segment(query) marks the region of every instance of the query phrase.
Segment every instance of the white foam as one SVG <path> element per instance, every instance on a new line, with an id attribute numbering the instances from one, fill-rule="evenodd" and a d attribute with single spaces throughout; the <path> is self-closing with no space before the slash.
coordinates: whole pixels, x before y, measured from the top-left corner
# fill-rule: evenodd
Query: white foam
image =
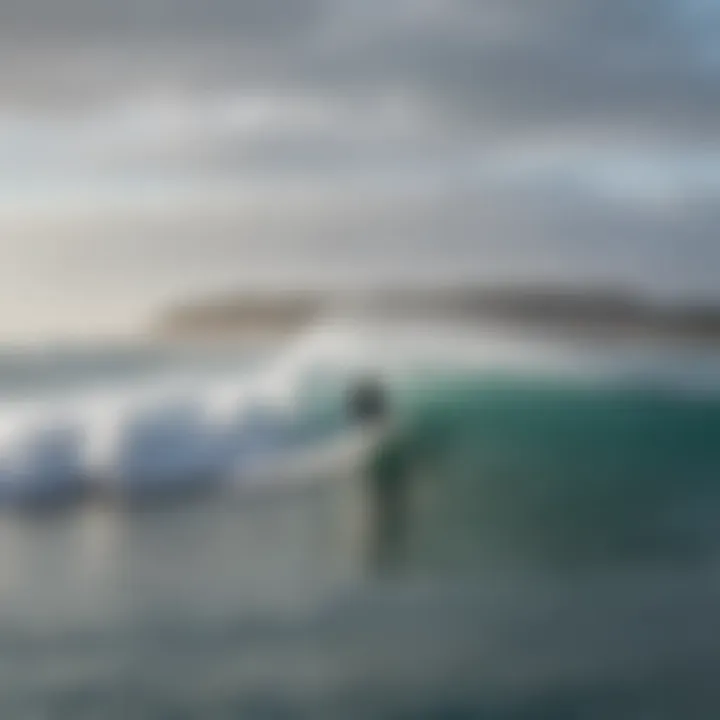
<path id="1" fill-rule="evenodd" d="M 175 489 L 192 482 L 206 483 L 223 476 L 260 453 L 268 453 L 288 441 L 288 428 L 292 420 L 297 387 L 307 369 L 326 352 L 324 342 L 318 343 L 312 334 L 257 372 L 214 378 L 165 377 L 144 383 L 96 389 L 61 400 L 6 404 L 0 414 L 0 502 L 71 491 L 81 484 L 119 491 Z"/>
<path id="2" fill-rule="evenodd" d="M 39 403 L 32 405 L 18 405 L 6 407 L 0 421 L 0 492 L 3 498 L 35 496 L 40 493 L 53 494 L 66 492 L 76 488 L 83 471 L 79 453 L 82 437 L 82 428 L 73 418 L 52 405 L 46 407 Z"/>
<path id="3" fill-rule="evenodd" d="M 325 323 L 303 336 L 275 360 L 253 372 L 207 378 L 172 376 L 122 387 L 100 388 L 62 400 L 5 404 L 0 413 L 0 501 L 75 491 L 79 484 L 93 484 L 123 492 L 147 488 L 172 490 L 190 483 L 210 483 L 292 444 L 300 386 L 309 379 L 329 384 L 332 375 L 342 381 L 356 372 L 404 372 L 409 360 L 471 367 L 554 368 L 566 377 L 569 370 L 594 368 L 611 378 L 622 378 L 629 366 L 638 377 L 674 378 L 674 370 L 681 368 L 697 379 L 698 371 L 686 354 L 661 366 L 661 373 L 651 362 L 657 355 L 626 357 L 585 355 L 551 346 L 452 328 L 412 328 L 403 333 L 389 326 L 362 330 L 349 324 Z M 716 358 L 703 358 L 703 381 L 709 384 L 716 377 Z"/>

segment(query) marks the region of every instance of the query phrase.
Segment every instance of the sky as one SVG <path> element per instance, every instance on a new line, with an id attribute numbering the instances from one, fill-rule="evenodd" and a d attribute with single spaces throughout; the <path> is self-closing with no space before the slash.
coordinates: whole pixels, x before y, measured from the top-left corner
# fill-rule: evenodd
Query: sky
<path id="1" fill-rule="evenodd" d="M 492 282 L 566 281 L 624 286 L 671 296 L 720 296 L 720 0 L 201 0 L 0 0 L 0 336 L 81 334 L 138 328 L 167 303 L 220 291 L 243 288 L 473 280 Z"/>

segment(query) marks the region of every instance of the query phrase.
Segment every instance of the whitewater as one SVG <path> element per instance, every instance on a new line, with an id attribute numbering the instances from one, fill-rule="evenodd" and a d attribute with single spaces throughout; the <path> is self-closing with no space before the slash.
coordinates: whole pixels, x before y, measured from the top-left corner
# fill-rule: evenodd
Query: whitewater
<path id="1" fill-rule="evenodd" d="M 4 717 L 166 717 L 178 715 L 267 718 L 485 717 L 501 720 L 525 718 L 718 717 L 720 655 L 713 632 L 720 595 L 720 357 L 710 346 L 569 337 L 458 324 L 337 322 L 320 323 L 275 352 L 238 347 L 17 348 L 0 351 L 2 506 L 0 518 L 0 714 Z M 351 435 L 344 401 L 349 383 L 370 372 L 387 386 L 394 420 L 404 436 L 406 489 L 401 531 L 388 539 L 373 518 L 372 484 L 332 457 L 330 472 L 308 492 L 293 492 L 277 458 L 307 459 L 311 475 L 329 448 Z M 84 502 L 96 498 L 171 498 L 146 510 L 120 502 Z M 14 510 L 38 504 L 71 511 L 28 516 Z M 262 484 L 246 487 L 248 472 L 263 467 Z"/>
<path id="2" fill-rule="evenodd" d="M 277 455 L 324 442 L 348 429 L 343 406 L 344 394 L 353 378 L 370 372 L 383 379 L 395 398 L 397 414 L 417 412 L 417 398 L 431 390 L 442 393 L 448 377 L 503 375 L 561 381 L 565 385 L 628 387 L 704 397 L 720 388 L 716 354 L 706 349 L 682 347 L 660 351 L 652 344 L 619 345 L 551 342 L 544 338 L 459 324 L 364 324 L 337 320 L 321 322 L 272 355 L 250 364 L 239 362 L 193 371 L 164 368 L 142 376 L 84 383 L 70 389 L 60 386 L 33 396 L 6 397 L 0 408 L 0 505 L 73 499 L 100 494 L 173 493 L 190 490 L 206 490 L 235 482 L 245 471 Z"/>

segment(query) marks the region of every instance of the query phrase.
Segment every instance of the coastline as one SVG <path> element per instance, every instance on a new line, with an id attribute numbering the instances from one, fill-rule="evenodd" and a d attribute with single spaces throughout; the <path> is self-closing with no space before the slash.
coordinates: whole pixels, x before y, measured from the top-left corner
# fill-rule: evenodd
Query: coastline
<path id="1" fill-rule="evenodd" d="M 150 329 L 150 337 L 162 342 L 245 343 L 256 345 L 274 345 L 324 317 L 348 318 L 361 321 L 432 322 L 450 322 L 482 328 L 527 332 L 598 341 L 653 341 L 710 345 L 720 344 L 720 305 L 706 302 L 661 302 L 613 289 L 587 290 L 574 287 L 459 287 L 447 288 L 388 290 L 345 294 L 314 292 L 237 293 L 174 306 L 163 312 Z"/>

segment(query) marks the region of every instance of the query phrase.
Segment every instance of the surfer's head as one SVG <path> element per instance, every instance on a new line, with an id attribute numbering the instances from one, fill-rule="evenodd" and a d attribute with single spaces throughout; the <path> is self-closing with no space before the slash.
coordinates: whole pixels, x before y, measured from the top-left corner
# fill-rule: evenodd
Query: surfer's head
<path id="1" fill-rule="evenodd" d="M 350 387 L 347 400 L 349 417 L 356 422 L 363 423 L 376 422 L 386 417 L 388 411 L 386 391 L 380 379 L 374 376 L 365 376 L 355 380 Z"/>

